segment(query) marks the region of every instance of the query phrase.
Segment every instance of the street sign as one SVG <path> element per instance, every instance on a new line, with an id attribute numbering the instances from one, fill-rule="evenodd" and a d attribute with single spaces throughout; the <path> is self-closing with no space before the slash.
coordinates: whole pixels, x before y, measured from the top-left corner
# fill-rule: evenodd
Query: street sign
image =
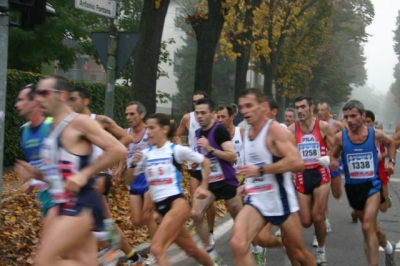
<path id="1" fill-rule="evenodd" d="M 116 14 L 116 1 L 114 0 L 75 0 L 75 8 L 100 15 L 110 18 L 115 18 Z"/>

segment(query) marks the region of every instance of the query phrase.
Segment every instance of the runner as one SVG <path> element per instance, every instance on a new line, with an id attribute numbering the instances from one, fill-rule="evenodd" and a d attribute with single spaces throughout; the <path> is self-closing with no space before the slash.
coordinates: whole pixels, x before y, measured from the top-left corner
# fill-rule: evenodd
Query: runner
<path id="1" fill-rule="evenodd" d="M 296 114 L 294 109 L 292 108 L 286 108 L 285 111 L 285 120 L 284 124 L 288 127 L 296 121 Z"/>
<path id="2" fill-rule="evenodd" d="M 135 178 L 134 182 L 130 182 L 133 175 L 133 169 L 127 168 L 125 175 L 125 185 L 129 186 L 130 197 L 129 198 L 130 203 L 131 219 L 134 225 L 138 227 L 145 225 L 147 226 L 149 233 L 150 239 L 152 239 L 157 229 L 157 225 L 154 218 L 154 206 L 148 189 L 148 185 L 144 174 L 140 174 Z M 125 110 L 125 116 L 129 127 L 126 130 L 133 140 L 128 146 L 128 155 L 126 159 L 126 164 L 128 167 L 133 157 L 136 153 L 149 147 L 149 140 L 146 125 L 143 120 L 146 115 L 146 109 L 142 103 L 135 101 L 129 102 Z M 149 254 L 149 258 L 146 260 L 146 264 L 151 265 L 155 263 L 153 254 Z"/>
<path id="3" fill-rule="evenodd" d="M 240 197 L 236 192 L 238 185 L 238 181 L 232 164 L 238 160 L 229 133 L 225 127 L 220 124 L 215 122 L 214 117 L 214 104 L 212 100 L 205 98 L 197 100 L 195 111 L 196 119 L 202 127 L 196 131 L 197 145 L 197 150 L 211 160 L 211 172 L 210 174 L 207 195 L 204 199 L 193 198 L 192 217 L 198 234 L 210 256 L 218 263 L 221 259 L 209 241 L 207 234 L 207 230 L 203 222 L 203 218 L 206 211 L 215 200 L 221 199 L 225 200 L 229 212 L 233 219 L 242 207 L 242 202 Z"/>
<path id="4" fill-rule="evenodd" d="M 304 165 L 294 145 L 293 135 L 278 124 L 265 116 L 265 111 L 270 111 L 266 97 L 259 89 L 245 89 L 239 98 L 239 105 L 244 118 L 251 126 L 245 133 L 244 139 L 245 161 L 246 165 L 239 167 L 239 171 L 246 179 L 246 194 L 245 205 L 236 217 L 231 242 L 236 265 L 252 266 L 257 264 L 249 251 L 249 245 L 267 223 L 272 223 L 280 227 L 288 256 L 293 265 L 316 265 L 315 259 L 305 248 L 302 238 L 300 221 L 297 213 L 299 209 L 290 171 L 296 172 L 304 169 Z"/>
<path id="5" fill-rule="evenodd" d="M 157 212 L 162 218 L 160 225 L 152 240 L 150 248 L 151 253 L 155 255 L 158 265 L 163 266 L 170 265 L 167 256 L 167 249 L 174 242 L 190 256 L 194 258 L 202 265 L 211 266 L 215 264 L 204 250 L 198 247 L 185 226 L 185 222 L 190 218 L 190 207 L 184 198 L 181 185 L 181 179 L 180 166 L 183 161 L 190 161 L 195 163 L 202 164 L 204 172 L 202 185 L 197 188 L 195 193 L 195 197 L 202 198 L 206 196 L 207 189 L 208 174 L 210 170 L 210 161 L 202 155 L 193 151 L 192 149 L 171 143 L 168 139 L 172 136 L 173 129 L 170 125 L 170 120 L 168 116 L 164 114 L 153 114 L 146 121 L 149 140 L 151 147 L 135 154 L 129 165 L 130 169 L 135 169 L 134 176 L 144 173 L 149 184 L 149 189 L 152 198 L 155 203 Z"/>
<path id="6" fill-rule="evenodd" d="M 326 157 L 328 149 L 333 147 L 334 136 L 328 123 L 320 120 L 313 117 L 315 106 L 311 97 L 307 96 L 300 96 L 295 99 L 295 108 L 297 112 L 298 120 L 288 128 L 294 134 L 300 154 L 307 168 L 302 172 L 296 173 L 295 182 L 300 208 L 300 217 L 302 225 L 307 228 L 314 224 L 315 233 L 318 242 L 318 246 L 316 252 L 316 257 L 318 265 L 327 265 L 325 246 L 326 235 L 325 212 L 329 195 L 330 187 L 330 173 L 327 167 L 330 159 Z"/>
<path id="7" fill-rule="evenodd" d="M 94 181 L 93 176 L 104 169 L 111 167 L 126 156 L 126 149 L 113 137 L 102 129 L 99 124 L 89 117 L 72 112 L 68 105 L 70 87 L 66 79 L 55 76 L 41 80 L 37 86 L 37 99 L 46 115 L 54 117 L 53 129 L 42 145 L 41 155 L 43 159 L 42 171 L 36 170 L 26 162 L 17 161 L 16 166 L 17 171 L 24 172 L 30 172 L 33 178 L 45 180 L 50 183 L 49 191 L 52 195 L 54 201 L 60 205 L 60 211 L 43 235 L 36 259 L 36 265 L 97 265 L 97 253 L 96 240 L 91 230 L 102 227 L 103 222 L 101 197 L 92 187 Z M 104 153 L 100 158 L 90 163 L 93 144 L 103 149 Z M 75 255 L 64 259 L 60 257 L 66 254 L 73 254 Z"/>
<path id="8" fill-rule="evenodd" d="M 333 134 L 335 134 L 340 131 L 344 130 L 342 123 L 332 118 L 331 110 L 331 106 L 326 102 L 321 102 L 317 104 L 317 109 L 318 119 L 319 119 L 328 123 L 330 127 Z M 331 176 L 331 188 L 332 194 L 336 199 L 340 199 L 342 192 L 342 182 L 343 162 L 339 159 L 339 167 L 338 171 L 332 171 L 331 167 L 329 167 L 330 172 Z M 332 229 L 331 224 L 329 218 L 329 208 L 327 204 L 326 207 L 325 215 L 325 220 L 327 231 L 327 233 L 331 233 Z M 315 235 L 314 240 L 312 246 L 317 248 L 318 243 Z"/>
<path id="9" fill-rule="evenodd" d="M 91 104 L 90 93 L 85 88 L 79 87 L 73 87 L 69 97 L 69 104 L 75 112 L 89 116 L 100 124 L 102 128 L 114 136 L 125 146 L 132 142 L 132 137 L 122 128 L 117 125 L 114 120 L 104 115 L 93 114 L 88 106 Z M 134 249 L 129 244 L 126 236 L 116 223 L 113 222 L 113 217 L 108 202 L 108 197 L 112 182 L 112 169 L 106 169 L 96 175 L 95 189 L 104 196 L 102 197 L 104 210 L 105 223 L 112 222 L 116 231 L 120 237 L 120 248 L 125 255 L 127 260 L 132 263 L 141 262 L 142 260 L 139 254 L 136 254 Z M 120 163 L 115 175 L 117 182 L 119 182 L 125 159 L 122 164 Z M 103 152 L 98 146 L 93 146 L 93 152 L 95 157 L 101 156 Z"/>
<path id="10" fill-rule="evenodd" d="M 388 154 L 385 147 L 382 143 L 377 143 L 376 146 L 377 146 L 378 156 L 379 161 L 378 164 L 378 174 L 380 181 L 381 179 L 382 187 L 382 192 L 385 200 L 384 202 L 380 204 L 380 208 L 379 208 L 381 212 L 386 212 L 389 207 L 391 207 L 391 199 L 389 195 L 389 190 L 388 185 L 390 177 L 390 176 L 387 172 L 386 174 L 385 162 L 385 158 L 388 158 Z M 365 110 L 365 125 L 369 127 L 374 127 L 375 118 L 375 116 L 373 112 L 369 110 Z M 376 127 L 375 127 L 375 128 L 380 129 Z"/>
<path id="11" fill-rule="evenodd" d="M 189 147 L 195 150 L 196 146 L 196 139 L 195 132 L 201 127 L 197 121 L 195 115 L 194 111 L 184 115 L 181 120 L 180 124 L 175 133 L 176 144 L 183 144 L 180 138 L 184 133 L 188 132 L 188 139 L 187 137 Z M 199 186 L 202 180 L 202 172 L 200 166 L 193 170 L 191 166 L 192 165 L 188 164 L 188 169 L 190 176 L 190 192 L 192 199 L 194 194 L 194 193 Z M 211 247 L 215 245 L 215 240 L 213 232 L 215 226 L 216 208 L 214 202 L 207 211 L 207 221 L 209 233 L 209 242 Z M 195 91 L 192 97 L 193 103 L 193 107 L 194 109 L 198 100 L 204 98 L 208 98 L 208 94 L 203 91 Z"/>
<path id="12" fill-rule="evenodd" d="M 44 138 L 46 138 L 51 130 L 53 119 L 45 117 L 38 103 L 35 99 L 36 95 L 36 86 L 33 84 L 29 84 L 20 90 L 15 107 L 17 109 L 19 116 L 24 117 L 27 121 L 21 128 L 21 145 L 25 156 L 25 160 L 31 165 L 37 169 L 40 169 L 42 162 L 40 155 L 40 147 Z M 37 187 L 39 190 L 37 197 L 41 203 L 44 228 L 45 231 L 46 229 L 53 218 L 57 216 L 58 208 L 52 208 L 57 206 L 52 200 L 51 195 L 47 189 L 48 187 L 46 183 L 38 180 L 33 179 L 26 182 L 23 188 L 26 191 L 30 191 L 33 187 Z"/>
<path id="13" fill-rule="evenodd" d="M 368 127 L 364 124 L 365 116 L 364 105 L 360 102 L 356 100 L 352 100 L 345 104 L 343 108 L 344 116 L 349 128 L 335 134 L 335 145 L 332 151 L 332 156 L 338 159 L 341 153 L 345 171 L 345 189 L 350 205 L 356 212 L 358 218 L 362 224 L 362 229 L 364 236 L 364 247 L 369 265 L 378 265 L 379 249 L 379 245 L 383 247 L 386 255 L 385 260 L 386 265 L 396 265 L 395 254 L 396 245 L 388 241 L 384 232 L 377 224 L 377 216 L 380 203 L 384 200 L 381 191 L 382 186 L 378 174 L 378 152 L 375 144 L 380 142 L 388 148 L 389 162 L 386 169 L 387 174 L 393 174 L 394 170 L 396 147 L 396 143 L 381 130 L 377 130 L 372 127 Z M 338 165 L 336 159 L 331 167 L 335 170 Z"/>

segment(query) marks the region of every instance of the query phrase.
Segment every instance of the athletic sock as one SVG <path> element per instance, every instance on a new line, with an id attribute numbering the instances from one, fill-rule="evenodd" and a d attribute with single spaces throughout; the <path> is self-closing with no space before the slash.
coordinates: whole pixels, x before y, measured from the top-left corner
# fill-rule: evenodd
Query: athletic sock
<path id="1" fill-rule="evenodd" d="M 317 247 L 316 251 L 319 252 L 324 252 L 325 254 L 325 246 L 321 247 Z"/>
<path id="2" fill-rule="evenodd" d="M 393 252 L 393 248 L 392 244 L 388 241 L 387 240 L 387 244 L 385 248 L 384 249 L 386 254 L 391 254 Z"/>

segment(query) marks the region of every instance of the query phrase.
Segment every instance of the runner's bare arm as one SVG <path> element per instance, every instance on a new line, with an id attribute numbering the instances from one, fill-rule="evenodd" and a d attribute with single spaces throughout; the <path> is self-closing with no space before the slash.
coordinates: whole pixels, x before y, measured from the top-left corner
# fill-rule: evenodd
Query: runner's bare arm
<path id="1" fill-rule="evenodd" d="M 126 146 L 133 141 L 133 139 L 129 133 L 119 126 L 117 124 L 114 120 L 106 116 L 102 115 L 98 115 L 97 114 L 96 119 L 101 124 L 103 128 L 114 136 L 125 146 Z"/>
<path id="2" fill-rule="evenodd" d="M 324 121 L 320 121 L 320 129 L 323 137 L 327 145 L 329 151 L 330 150 L 333 148 L 334 144 L 334 135 L 331 128 L 330 127 L 328 123 Z"/>
<path id="3" fill-rule="evenodd" d="M 387 135 L 381 130 L 374 129 L 375 131 L 375 136 L 376 142 L 381 142 L 387 149 L 388 158 L 393 159 L 396 157 L 396 147 L 397 149 L 396 142 L 392 138 Z"/>
<path id="4" fill-rule="evenodd" d="M 122 144 L 114 137 L 103 129 L 100 124 L 89 117 L 85 116 L 78 116 L 74 121 L 75 123 L 79 123 L 79 130 L 84 138 L 88 140 L 91 143 L 101 148 L 105 152 L 101 156 L 90 165 L 84 168 L 80 171 L 81 175 L 82 175 L 88 179 L 103 170 L 111 167 L 121 160 L 124 160 L 127 154 L 126 147 Z"/>
<path id="5" fill-rule="evenodd" d="M 272 174 L 288 172 L 300 172 L 304 170 L 304 163 L 293 140 L 294 138 L 293 134 L 285 128 L 281 127 L 277 122 L 273 122 L 270 127 L 267 137 L 267 145 L 272 154 L 282 159 L 272 164 L 266 165 L 264 167 L 264 173 Z"/>
<path id="6" fill-rule="evenodd" d="M 177 129 L 173 138 L 174 142 L 178 144 L 182 144 L 181 136 L 188 131 L 188 126 L 190 117 L 190 113 L 186 113 L 182 118 L 178 128 Z"/>
<path id="7" fill-rule="evenodd" d="M 332 129 L 333 134 L 337 134 L 336 133 L 343 130 L 344 128 L 343 124 L 341 122 L 337 121 L 335 121 L 334 124 L 333 124 L 331 129 Z"/>
<path id="8" fill-rule="evenodd" d="M 336 159 L 339 159 L 340 156 L 342 151 L 342 130 L 334 135 L 334 145 L 331 151 L 330 152 L 331 156 Z"/>

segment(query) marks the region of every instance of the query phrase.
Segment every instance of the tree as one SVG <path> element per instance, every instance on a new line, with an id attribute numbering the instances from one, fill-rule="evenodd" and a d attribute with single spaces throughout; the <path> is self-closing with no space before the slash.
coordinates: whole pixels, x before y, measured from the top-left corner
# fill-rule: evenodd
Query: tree
<path id="1" fill-rule="evenodd" d="M 226 0 L 207 0 L 207 11 L 199 11 L 187 16 L 186 21 L 190 23 L 195 33 L 197 42 L 196 63 L 195 69 L 194 90 L 202 90 L 211 95 L 212 85 L 212 73 L 216 47 L 220 38 L 221 33 L 224 22 L 223 10 L 222 5 Z"/>
<path id="2" fill-rule="evenodd" d="M 394 32 L 395 36 L 394 37 L 394 50 L 398 58 L 399 62 L 395 65 L 393 74 L 395 79 L 395 81 L 391 86 L 390 90 L 395 97 L 397 103 L 400 107 L 400 12 L 399 10 L 398 15 L 396 21 L 396 29 Z"/>
<path id="3" fill-rule="evenodd" d="M 149 1 L 144 1 L 139 30 L 141 37 L 134 52 L 134 63 L 132 76 L 131 95 L 131 100 L 137 100 L 145 105 L 149 114 L 156 112 L 156 83 L 162 36 L 165 18 L 169 4 L 169 0 L 147 0 Z"/>

